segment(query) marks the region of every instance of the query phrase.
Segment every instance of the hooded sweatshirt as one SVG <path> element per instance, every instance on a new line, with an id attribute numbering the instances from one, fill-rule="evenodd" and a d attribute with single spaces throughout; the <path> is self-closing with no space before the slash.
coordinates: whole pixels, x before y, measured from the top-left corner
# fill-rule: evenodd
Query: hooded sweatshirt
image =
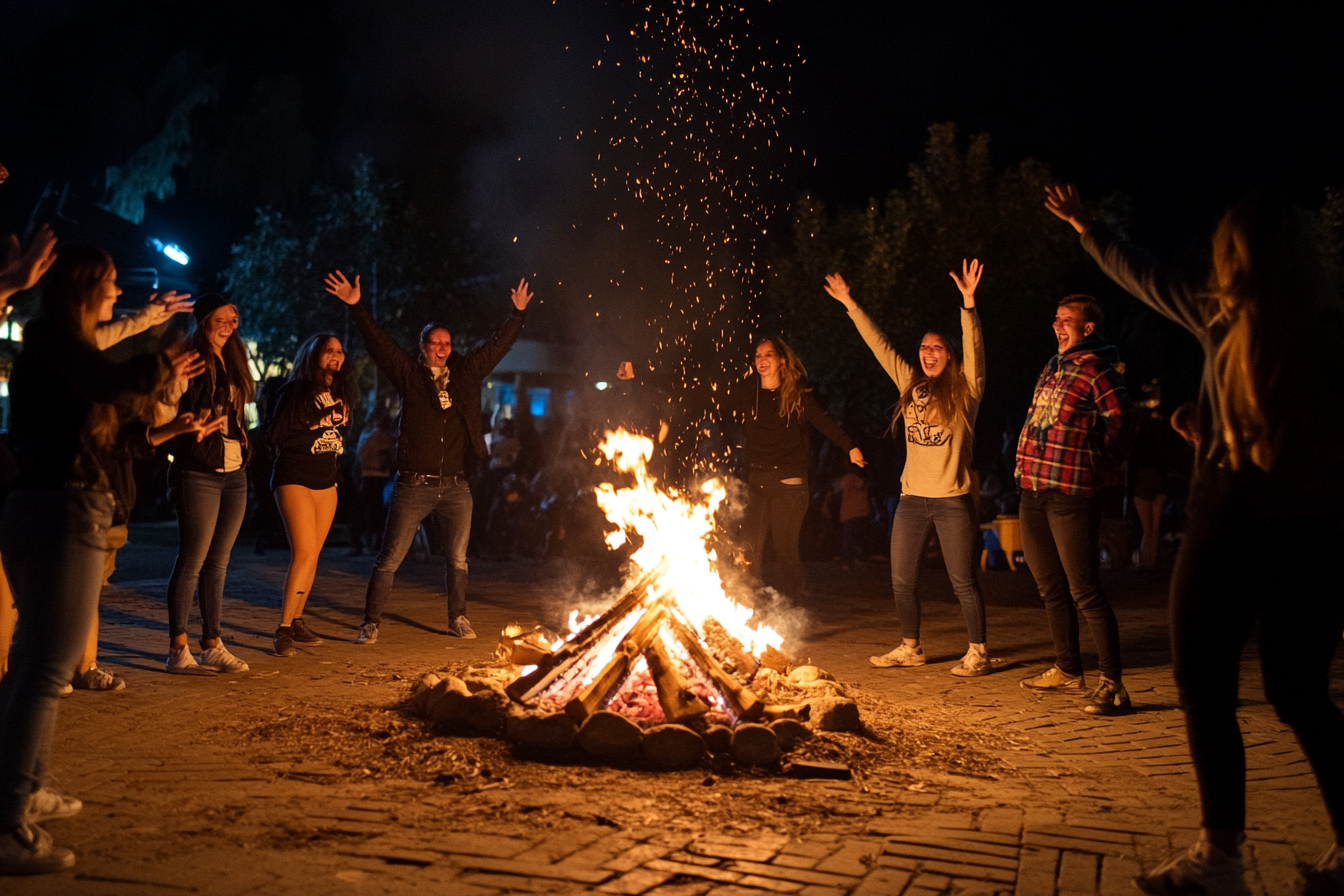
<path id="1" fill-rule="evenodd" d="M 1031 405 L 1017 447 L 1016 479 L 1023 490 L 1035 491 L 1058 490 L 1071 495 L 1092 496 L 1098 486 L 1097 469 L 1103 459 L 1114 453 L 1122 432 L 1129 403 L 1124 382 L 1116 367 L 1118 354 L 1114 346 L 1103 344 L 1099 338 L 1091 335 L 1063 353 L 1054 355 L 1038 378 Z"/>

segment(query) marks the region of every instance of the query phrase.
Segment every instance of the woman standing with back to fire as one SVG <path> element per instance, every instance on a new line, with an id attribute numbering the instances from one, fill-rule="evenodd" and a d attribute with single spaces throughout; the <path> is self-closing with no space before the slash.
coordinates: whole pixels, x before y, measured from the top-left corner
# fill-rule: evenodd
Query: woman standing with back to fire
<path id="1" fill-rule="evenodd" d="M 946 566 L 966 624 L 969 646 L 963 660 L 950 671 L 960 677 L 982 676 L 992 670 L 986 647 L 984 602 L 973 567 L 978 526 L 972 498 L 971 458 L 974 424 L 984 390 L 984 352 L 979 319 L 975 309 L 975 291 L 983 271 L 979 260 L 963 261 L 963 274 L 950 273 L 963 297 L 960 316 L 965 356 L 959 359 L 953 339 L 931 330 L 921 339 L 918 370 L 898 355 L 878 328 L 851 297 L 848 286 L 838 273 L 827 277 L 825 291 L 844 305 L 856 328 L 901 393 L 892 429 L 905 433 L 907 457 L 901 480 L 901 497 L 894 516 L 891 539 L 891 570 L 893 590 L 902 626 L 903 642 L 887 654 L 869 658 L 878 667 L 920 667 L 927 662 L 920 643 L 920 606 L 916 590 L 925 542 L 931 527 L 937 531 Z"/>
<path id="2" fill-rule="evenodd" d="M 770 535 L 780 567 L 780 590 L 799 598 L 804 595 L 806 585 L 799 545 L 802 524 L 809 502 L 810 435 L 814 427 L 848 454 L 851 462 L 861 467 L 865 464 L 861 451 L 818 402 L 806 384 L 806 370 L 792 349 L 779 337 L 765 337 L 756 342 L 754 385 L 739 393 L 731 408 L 743 418 L 743 446 L 749 466 L 748 481 L 750 491 L 743 527 L 742 541 L 750 552 L 748 562 L 762 579 L 765 541 Z"/>

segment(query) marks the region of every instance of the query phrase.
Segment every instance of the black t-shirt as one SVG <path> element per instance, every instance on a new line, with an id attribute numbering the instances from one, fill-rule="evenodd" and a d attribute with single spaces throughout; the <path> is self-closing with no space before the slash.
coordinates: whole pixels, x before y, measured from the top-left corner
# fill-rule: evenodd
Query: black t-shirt
<path id="1" fill-rule="evenodd" d="M 271 487 L 294 484 L 317 490 L 331 488 L 337 482 L 337 460 L 344 450 L 342 431 L 349 419 L 347 406 L 324 389 L 317 389 L 308 383 L 292 382 L 285 385 L 280 394 L 270 438 L 277 452 Z"/>

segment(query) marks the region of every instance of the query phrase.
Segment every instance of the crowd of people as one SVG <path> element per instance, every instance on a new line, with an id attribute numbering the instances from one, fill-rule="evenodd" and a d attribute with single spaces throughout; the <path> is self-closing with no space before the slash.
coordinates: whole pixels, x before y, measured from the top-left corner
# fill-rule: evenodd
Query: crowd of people
<path id="1" fill-rule="evenodd" d="M 427 520 L 444 556 L 447 633 L 475 638 L 467 613 L 468 553 L 475 530 L 496 545 L 515 545 L 524 495 L 566 493 L 556 469 L 516 470 L 525 442 L 511 422 L 486 436 L 481 385 L 519 337 L 533 295 L 524 279 L 510 293 L 509 315 L 492 336 L 469 352 L 455 351 L 448 323 L 427 322 L 414 352 L 397 345 L 361 302 L 360 278 L 332 271 L 324 289 L 347 307 L 371 358 L 396 391 L 398 417 L 375 408 L 357 445 L 349 430 L 359 405 L 340 338 L 324 332 L 304 340 L 283 383 L 268 397 L 264 426 L 248 432 L 245 409 L 258 398 L 238 307 L 220 294 L 152 296 L 145 310 L 113 322 L 118 289 L 114 260 L 96 246 L 62 245 L 43 227 L 22 247 L 13 240 L 0 271 L 0 301 L 41 284 L 41 303 L 12 372 L 7 494 L 0 522 L 0 645 L 6 661 L 0 701 L 0 873 L 46 873 L 71 866 L 74 853 L 55 845 L 40 823 L 76 814 L 80 801 L 46 787 L 45 774 L 60 694 L 71 687 L 113 691 L 125 682 L 96 665 L 97 604 L 136 501 L 132 462 L 164 445 L 173 457 L 168 480 L 180 541 L 165 597 L 170 625 L 166 672 L 201 676 L 249 670 L 220 638 L 226 575 L 262 452 L 267 487 L 291 551 L 272 645 L 279 658 L 322 640 L 303 619 L 350 455 L 360 462 L 353 542 L 377 544 L 356 644 L 376 645 L 397 572 Z M 1171 628 L 1175 673 L 1200 788 L 1204 824 L 1197 844 L 1137 880 L 1153 894 L 1247 892 L 1239 854 L 1245 827 L 1244 752 L 1236 719 L 1239 654 L 1257 623 L 1267 698 L 1296 733 L 1315 772 L 1339 841 L 1344 841 L 1344 716 L 1329 698 L 1329 667 L 1344 624 L 1344 600 L 1318 587 L 1340 525 L 1330 512 L 1344 487 L 1342 399 L 1320 389 L 1340 327 L 1328 277 L 1300 212 L 1273 195 L 1254 195 L 1229 211 L 1215 234 L 1208 282 L 1190 286 L 1092 217 L 1072 187 L 1051 187 L 1045 207 L 1073 227 L 1103 272 L 1137 298 L 1191 331 L 1206 349 L 1201 400 L 1172 419 L 1132 405 L 1096 299 L 1076 293 L 1057 300 L 1052 323 L 1057 350 L 1041 371 L 1020 432 L 1009 441 L 1023 553 L 1040 592 L 1055 663 L 1020 683 L 1026 689 L 1077 694 L 1091 716 L 1129 712 L 1117 622 L 1100 577 L 1104 488 L 1119 457 L 1132 450 L 1142 565 L 1154 564 L 1172 440 L 1193 447 L 1189 517 L 1171 584 Z M 890 521 L 890 580 L 902 642 L 870 662 L 884 670 L 924 666 L 917 576 L 934 532 L 966 626 L 967 650 L 949 672 L 966 680 L 995 672 L 977 569 L 983 488 L 971 454 L 988 371 L 976 295 L 985 267 L 967 259 L 956 272 L 959 332 L 926 332 L 913 365 L 899 354 L 835 272 L 822 287 L 844 310 L 894 386 L 897 402 L 889 433 L 904 444 L 905 459 Z M 761 578 L 772 545 L 781 592 L 807 593 L 799 537 L 812 497 L 812 432 L 819 432 L 848 462 L 836 489 L 845 563 L 862 556 L 858 523 L 872 514 L 863 451 L 808 389 L 804 364 L 781 337 L 756 342 L 753 377 L 725 385 L 727 412 L 741 426 L 746 504 L 739 540 L 747 570 Z M 609 423 L 623 422 L 654 437 L 663 478 L 681 467 L 666 443 L 671 405 L 621 363 Z M 108 345 L 190 311 L 193 335 L 119 362 L 103 354 Z M 1344 849 L 1337 841 L 1308 874 L 1308 892 L 1344 892 Z M 1088 688 L 1080 640 L 1080 617 L 1096 650 L 1098 674 Z M 199 603 L 199 648 L 192 651 L 188 623 L 193 599 Z M 1250 531 L 1261 548 L 1250 556 L 1240 550 Z"/>

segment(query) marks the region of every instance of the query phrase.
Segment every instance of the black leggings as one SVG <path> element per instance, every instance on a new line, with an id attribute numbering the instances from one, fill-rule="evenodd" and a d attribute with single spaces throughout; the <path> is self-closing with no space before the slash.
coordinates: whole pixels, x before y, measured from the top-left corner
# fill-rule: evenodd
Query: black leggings
<path id="1" fill-rule="evenodd" d="M 1329 695 L 1330 666 L 1344 626 L 1344 594 L 1334 582 L 1342 527 L 1334 515 L 1314 507 L 1298 514 L 1284 508 L 1281 494 L 1267 477 L 1208 469 L 1201 475 L 1191 502 L 1189 520 L 1171 584 L 1171 631 L 1175 673 L 1200 790 L 1204 828 L 1245 830 L 1245 751 L 1237 719 L 1239 658 L 1257 620 L 1265 695 L 1283 721 L 1293 728 L 1316 776 L 1337 837 L 1344 839 L 1344 716 Z"/>

